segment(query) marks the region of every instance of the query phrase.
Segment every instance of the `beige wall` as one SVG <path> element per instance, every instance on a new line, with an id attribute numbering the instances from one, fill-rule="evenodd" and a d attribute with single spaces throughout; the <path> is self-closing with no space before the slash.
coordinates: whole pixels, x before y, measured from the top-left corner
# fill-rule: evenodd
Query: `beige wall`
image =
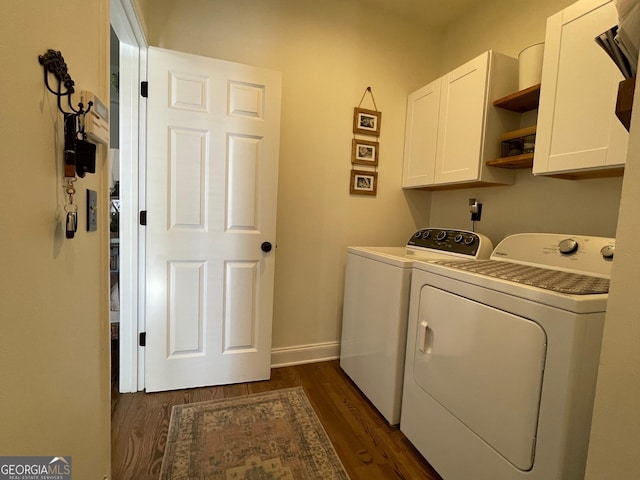
<path id="1" fill-rule="evenodd" d="M 630 136 L 629 153 L 623 186 L 616 246 L 616 260 L 614 264 L 608 304 L 593 420 L 586 479 L 591 480 L 635 478 L 638 474 L 637 458 L 640 441 L 640 415 L 638 407 L 640 396 L 640 349 L 638 345 L 640 338 L 640 312 L 638 308 L 638 270 L 640 266 L 640 254 L 637 247 L 640 230 L 637 207 L 640 203 L 640 114 L 640 96 L 636 95 Z"/>
<path id="2" fill-rule="evenodd" d="M 149 43 L 156 46 L 275 69 L 283 72 L 283 92 L 278 201 L 277 250 L 273 338 L 274 348 L 338 341 L 340 336 L 343 270 L 346 246 L 350 244 L 403 245 L 417 225 L 427 225 L 429 193 L 424 192 L 404 192 L 400 189 L 402 164 L 406 95 L 435 74 L 440 62 L 436 36 L 415 25 L 395 20 L 388 15 L 353 2 L 330 0 L 319 2 L 301 2 L 293 0 L 215 2 L 198 0 L 178 1 L 158 0 L 145 13 Z M 371 86 L 378 109 L 383 112 L 380 145 L 379 185 L 377 198 L 350 196 L 348 192 L 353 113 L 367 86 Z M 373 108 L 371 98 L 367 95 L 362 107 Z"/>
<path id="3" fill-rule="evenodd" d="M 80 225 L 76 239 L 66 241 L 63 227 L 62 150 L 62 115 L 58 114 L 54 96 L 45 89 L 38 56 L 53 48 L 62 52 L 77 87 L 91 89 L 108 101 L 108 1 L 66 0 L 60 3 L 30 0 L 22 2 L 0 2 L 0 57 L 4 64 L 0 76 L 1 107 L 0 124 L 0 155 L 3 181 L 0 190 L 0 252 L 0 317 L 2 324 L 0 339 L 0 455 L 72 456 L 73 478 L 102 480 L 110 471 L 110 402 L 107 262 L 108 256 L 104 148 L 98 161 L 98 174 L 90 175 L 78 182 L 77 202 L 80 206 Z M 86 233 L 86 188 L 99 191 L 101 203 L 99 232 Z"/>
<path id="4" fill-rule="evenodd" d="M 495 244 L 508 235 L 521 232 L 547 232 L 615 237 L 622 182 L 622 178 L 584 180 L 574 181 L 533 176 L 529 169 L 517 173 L 515 185 L 510 186 L 467 189 L 433 193 L 431 203 L 431 225 L 472 229 L 468 208 L 468 198 L 475 198 L 483 204 L 482 219 L 475 226 L 477 231 L 488 236 Z"/>
<path id="5" fill-rule="evenodd" d="M 466 15 L 457 19 L 444 33 L 441 43 L 443 50 L 442 74 L 487 50 L 492 49 L 517 58 L 520 51 L 530 45 L 544 41 L 547 18 L 576 1 L 574 0 L 491 0 L 483 2 L 477 2 L 477 6 L 468 11 Z"/>

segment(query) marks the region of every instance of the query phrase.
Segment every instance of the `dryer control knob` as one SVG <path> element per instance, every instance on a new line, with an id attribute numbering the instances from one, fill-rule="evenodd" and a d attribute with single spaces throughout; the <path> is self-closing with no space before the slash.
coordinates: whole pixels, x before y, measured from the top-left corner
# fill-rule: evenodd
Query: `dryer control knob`
<path id="1" fill-rule="evenodd" d="M 564 240 L 559 243 L 558 247 L 561 253 L 564 254 L 568 254 L 575 253 L 578 249 L 578 242 L 573 239 L 568 238 Z"/>
<path id="2" fill-rule="evenodd" d="M 422 238 L 424 239 L 428 239 L 430 237 L 431 233 L 431 231 L 429 230 L 425 230 L 422 234 Z"/>
<path id="3" fill-rule="evenodd" d="M 604 258 L 608 260 L 613 259 L 614 255 L 615 246 L 613 245 L 605 245 L 600 251 L 600 252 L 603 257 Z"/>
<path id="4" fill-rule="evenodd" d="M 467 245 L 471 245 L 474 243 L 475 239 L 475 237 L 471 235 L 468 235 L 464 240 L 464 244 Z"/>
<path id="5" fill-rule="evenodd" d="M 462 242 L 464 237 L 463 236 L 462 234 L 457 234 L 454 239 L 454 240 L 456 243 L 460 243 Z"/>
<path id="6" fill-rule="evenodd" d="M 444 231 L 440 231 L 437 235 L 436 238 L 438 241 L 442 241 L 442 240 L 446 239 L 447 235 L 447 232 L 443 230 Z"/>

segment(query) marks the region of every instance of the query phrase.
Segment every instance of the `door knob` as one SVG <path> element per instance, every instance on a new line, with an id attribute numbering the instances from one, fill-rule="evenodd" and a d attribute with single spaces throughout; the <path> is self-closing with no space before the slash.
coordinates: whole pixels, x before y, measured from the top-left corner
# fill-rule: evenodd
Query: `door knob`
<path id="1" fill-rule="evenodd" d="M 272 244 L 269 242 L 263 242 L 261 245 L 261 250 L 266 253 L 271 251 L 272 249 Z"/>

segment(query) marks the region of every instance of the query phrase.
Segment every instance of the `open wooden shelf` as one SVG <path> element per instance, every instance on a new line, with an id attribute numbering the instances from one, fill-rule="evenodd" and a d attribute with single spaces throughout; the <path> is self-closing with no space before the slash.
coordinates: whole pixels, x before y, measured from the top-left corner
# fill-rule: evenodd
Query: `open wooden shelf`
<path id="1" fill-rule="evenodd" d="M 488 166 L 512 169 L 517 169 L 532 168 L 533 162 L 534 153 L 526 153 L 520 155 L 505 157 L 487 161 L 486 163 Z"/>
<path id="2" fill-rule="evenodd" d="M 517 155 L 509 156 L 487 161 L 486 165 L 494 167 L 513 169 L 518 169 L 531 168 L 533 164 L 533 160 L 534 152 Z M 500 137 L 500 141 L 507 141 L 531 135 L 535 135 L 536 131 L 536 125 L 505 133 Z"/>
<path id="3" fill-rule="evenodd" d="M 500 141 L 506 141 L 518 138 L 536 134 L 536 125 L 531 126 L 523 128 L 518 130 L 507 132 L 501 135 Z"/>
<path id="4" fill-rule="evenodd" d="M 519 113 L 523 113 L 537 108 L 539 103 L 541 83 L 508 95 L 494 101 L 493 105 L 500 108 Z M 489 166 L 512 169 L 521 169 L 532 168 L 534 153 L 527 153 L 490 160 L 485 163 Z M 500 137 L 500 141 L 506 141 L 536 134 L 536 125 L 505 133 Z"/>
<path id="5" fill-rule="evenodd" d="M 541 84 L 538 84 L 533 86 L 503 97 L 493 102 L 494 106 L 516 112 L 521 113 L 532 110 L 538 107 Z"/>

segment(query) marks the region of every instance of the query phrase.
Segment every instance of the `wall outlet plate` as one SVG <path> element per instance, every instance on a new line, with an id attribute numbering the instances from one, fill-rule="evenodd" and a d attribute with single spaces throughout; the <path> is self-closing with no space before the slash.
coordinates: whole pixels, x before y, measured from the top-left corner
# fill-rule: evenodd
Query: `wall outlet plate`
<path id="1" fill-rule="evenodd" d="M 471 221 L 479 221 L 481 220 L 482 208 L 482 203 L 478 203 L 475 205 L 477 205 L 475 209 L 476 211 L 471 213 Z"/>
<path id="2" fill-rule="evenodd" d="M 474 198 L 470 198 L 469 201 L 469 211 L 471 214 L 471 221 L 480 221 L 481 217 L 482 209 L 482 203 L 480 203 Z"/>
<path id="3" fill-rule="evenodd" d="M 97 231 L 97 192 L 92 190 L 87 189 L 87 231 Z"/>

